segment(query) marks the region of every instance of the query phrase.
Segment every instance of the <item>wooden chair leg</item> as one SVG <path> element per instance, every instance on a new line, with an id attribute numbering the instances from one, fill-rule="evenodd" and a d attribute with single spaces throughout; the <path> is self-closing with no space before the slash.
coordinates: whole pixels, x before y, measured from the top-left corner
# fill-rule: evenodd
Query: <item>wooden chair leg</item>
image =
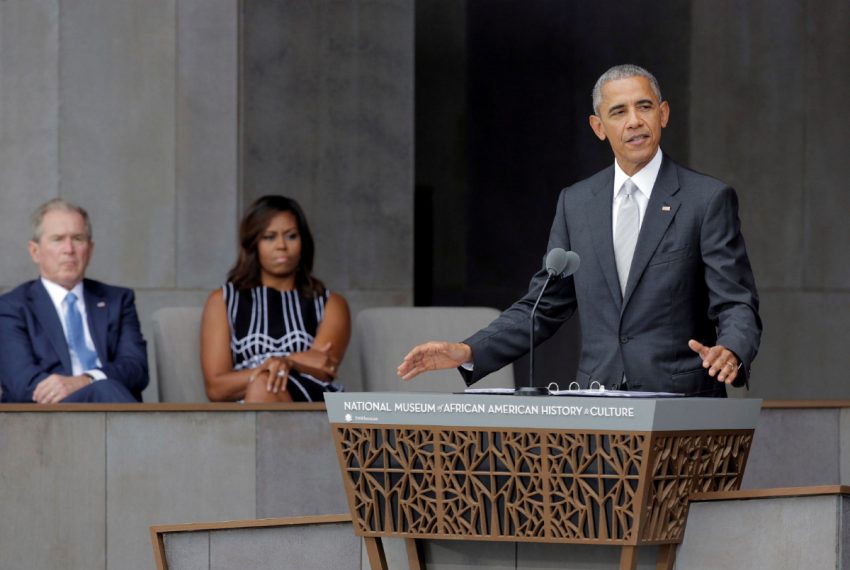
<path id="1" fill-rule="evenodd" d="M 381 538 L 377 537 L 364 537 L 364 540 L 370 564 L 371 570 L 388 570 L 388 567 L 385 554 L 382 543 Z"/>
<path id="2" fill-rule="evenodd" d="M 656 570 L 673 570 L 676 554 L 676 544 L 667 544 L 663 545 L 659 545 L 657 562 L 656 565 Z"/>
<path id="3" fill-rule="evenodd" d="M 407 554 L 409 570 L 425 570 L 425 563 L 422 555 L 421 544 L 417 539 L 411 538 L 406 538 L 405 542 Z"/>
<path id="4" fill-rule="evenodd" d="M 637 566 L 637 546 L 622 546 L 621 551 L 620 563 L 619 570 L 636 570 Z"/>

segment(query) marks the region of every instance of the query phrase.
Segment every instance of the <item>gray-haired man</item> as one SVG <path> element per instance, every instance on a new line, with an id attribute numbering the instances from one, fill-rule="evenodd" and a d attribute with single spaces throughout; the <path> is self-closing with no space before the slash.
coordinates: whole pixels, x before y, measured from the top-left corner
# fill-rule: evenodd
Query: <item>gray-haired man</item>
<path id="1" fill-rule="evenodd" d="M 138 402 L 148 382 L 146 344 L 141 334 L 132 291 L 83 278 L 94 247 L 88 215 L 84 209 L 61 199 L 54 199 L 40 206 L 33 215 L 34 233 L 28 245 L 30 255 L 39 268 L 40 278 L 23 284 L 0 298 L 0 380 L 3 402 L 67 403 L 72 402 Z"/>

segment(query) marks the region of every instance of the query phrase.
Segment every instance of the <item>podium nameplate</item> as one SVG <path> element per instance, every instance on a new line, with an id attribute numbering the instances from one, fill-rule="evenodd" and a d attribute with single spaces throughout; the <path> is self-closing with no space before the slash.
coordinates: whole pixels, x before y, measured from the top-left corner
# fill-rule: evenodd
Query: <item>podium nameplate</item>
<path id="1" fill-rule="evenodd" d="M 546 429 L 614 430 L 645 431 L 718 429 L 754 429 L 761 406 L 761 400 L 748 399 L 696 398 L 665 398 L 661 399 L 557 396 L 545 397 L 520 397 L 500 395 L 411 393 L 342 393 L 327 393 L 325 399 L 329 419 L 332 424 L 366 424 L 471 427 L 514 427 Z"/>

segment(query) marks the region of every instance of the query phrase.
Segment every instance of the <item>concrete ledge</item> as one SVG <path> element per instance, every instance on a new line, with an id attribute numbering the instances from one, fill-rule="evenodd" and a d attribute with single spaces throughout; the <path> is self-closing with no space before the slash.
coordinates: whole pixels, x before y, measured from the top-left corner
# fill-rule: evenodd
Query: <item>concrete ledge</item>
<path id="1" fill-rule="evenodd" d="M 151 550 L 145 538 L 154 524 L 328 514 L 348 511 L 324 404 L 206 404 L 0 405 L 0 479 L 0 504 L 8 515 L 0 518 L 0 568 L 39 568 L 70 567 L 100 570 L 151 568 Z M 782 501 L 823 517 L 825 511 L 812 510 L 817 501 L 834 503 L 833 520 L 845 502 L 850 461 L 849 402 L 765 402 L 759 421 L 742 490 L 730 496 L 696 497 L 698 501 L 708 498 L 756 504 L 758 500 Z M 618 549 L 553 545 L 435 542 L 424 545 L 429 568 L 454 568 L 465 563 L 522 568 L 589 568 L 616 562 Z M 706 510 L 718 509 L 718 540 L 724 536 L 733 546 L 755 534 L 773 545 L 764 525 L 733 505 L 742 518 L 704 502 L 694 502 L 686 536 L 707 521 Z M 784 547 L 838 548 L 837 538 L 830 544 L 790 538 L 779 544 Z M 756 507 L 770 524 L 794 514 L 776 507 Z M 654 568 L 654 549 L 641 549 L 638 568 Z M 696 557 L 698 546 L 682 544 L 682 555 Z M 402 546 L 398 553 L 388 552 L 389 561 L 405 559 Z M 208 542 L 192 538 L 195 547 L 209 550 Z M 758 487 L 794 487 L 790 491 Z M 833 531 L 820 529 L 819 533 L 835 537 Z"/>
<path id="2" fill-rule="evenodd" d="M 299 517 L 159 526 L 151 527 L 151 538 L 158 570 L 201 570 L 219 568 L 251 568 L 256 570 L 288 568 L 330 568 L 342 570 L 360 570 L 361 539 L 353 534 L 350 515 L 327 515 L 311 517 Z"/>
<path id="3" fill-rule="evenodd" d="M 678 550 L 676 562 L 676 569 L 726 570 L 733 568 L 792 570 L 849 569 L 850 526 L 850 488 L 845 486 L 832 487 L 769 489 L 698 495 L 692 501 L 684 539 Z"/>
<path id="4" fill-rule="evenodd" d="M 145 538 L 153 524 L 313 515 L 346 512 L 348 508 L 323 404 L 244 406 L 236 404 L 156 405 L 43 406 L 29 405 L 0 406 L 0 470 L 0 504 L 6 516 L 0 517 L 0 568 L 84 568 L 92 570 L 149 570 L 152 566 L 151 550 Z"/>

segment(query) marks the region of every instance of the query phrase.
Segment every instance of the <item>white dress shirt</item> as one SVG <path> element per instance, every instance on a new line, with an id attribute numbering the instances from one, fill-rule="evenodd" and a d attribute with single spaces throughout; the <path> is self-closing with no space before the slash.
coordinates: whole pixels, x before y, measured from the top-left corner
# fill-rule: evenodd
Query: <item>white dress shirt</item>
<path id="1" fill-rule="evenodd" d="M 659 172 L 662 160 L 662 153 L 660 147 L 650 162 L 639 171 L 630 177 L 622 170 L 616 160 L 614 166 L 614 176 L 612 212 L 612 240 L 617 226 L 617 218 L 619 205 L 622 198 L 620 190 L 626 180 L 630 178 L 639 191 L 633 193 L 639 210 L 639 222 L 641 226 L 653 188 Z"/>
<path id="2" fill-rule="evenodd" d="M 41 276 L 41 281 L 47 291 L 60 319 L 67 343 L 68 337 L 68 329 L 66 321 L 67 302 L 66 297 L 69 292 L 73 292 L 77 298 L 76 305 L 82 320 L 86 346 L 96 354 L 97 352 L 90 333 L 83 291 L 83 282 L 78 283 L 71 291 Z M 99 369 L 83 370 L 80 362 L 74 351 L 69 349 L 72 366 L 72 374 L 76 376 L 83 374 L 89 375 L 94 380 L 101 380 L 106 378 L 105 374 Z M 102 366 L 98 355 L 97 366 Z"/>

